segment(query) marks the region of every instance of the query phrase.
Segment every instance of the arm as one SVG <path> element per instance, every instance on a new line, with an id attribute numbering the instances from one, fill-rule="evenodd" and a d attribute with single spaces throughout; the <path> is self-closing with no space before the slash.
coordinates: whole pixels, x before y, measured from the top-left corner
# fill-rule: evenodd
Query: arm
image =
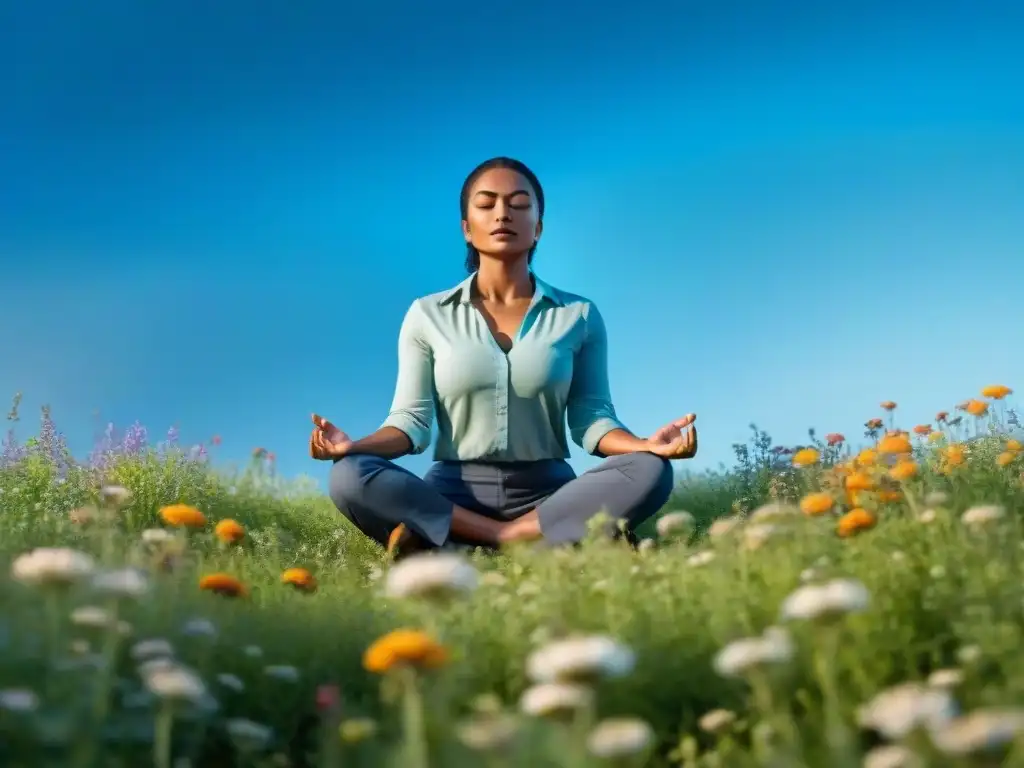
<path id="1" fill-rule="evenodd" d="M 573 378 L 568 397 L 567 410 L 568 423 L 573 440 L 590 454 L 601 457 L 647 450 L 647 441 L 634 435 L 618 420 L 611 399 L 608 372 L 607 334 L 603 319 L 595 305 L 591 304 L 588 309 L 584 341 L 575 359 Z"/>
<path id="2" fill-rule="evenodd" d="M 348 453 L 374 454 L 388 459 L 422 452 L 429 446 L 434 409 L 432 358 L 431 351 L 422 334 L 421 311 L 415 302 L 406 314 L 399 333 L 398 356 L 398 373 L 395 393 L 388 417 L 376 432 L 353 443 Z"/>

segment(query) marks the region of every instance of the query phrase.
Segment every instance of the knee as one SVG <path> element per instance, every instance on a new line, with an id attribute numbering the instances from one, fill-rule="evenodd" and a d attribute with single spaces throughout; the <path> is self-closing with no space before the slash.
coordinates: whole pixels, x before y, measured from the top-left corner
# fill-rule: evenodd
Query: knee
<path id="1" fill-rule="evenodd" d="M 668 498 L 673 490 L 675 479 L 671 461 L 651 453 L 643 452 L 638 452 L 630 455 L 630 475 L 647 501 L 660 507 Z"/>
<path id="2" fill-rule="evenodd" d="M 347 508 L 361 499 L 365 482 L 377 468 L 376 457 L 365 455 L 350 455 L 336 461 L 331 470 L 329 478 L 329 495 L 334 504 L 340 508 Z"/>

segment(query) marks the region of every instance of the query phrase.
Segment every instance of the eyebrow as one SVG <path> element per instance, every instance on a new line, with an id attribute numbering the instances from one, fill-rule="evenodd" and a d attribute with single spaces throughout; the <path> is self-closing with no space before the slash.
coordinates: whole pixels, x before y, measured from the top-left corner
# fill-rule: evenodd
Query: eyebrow
<path id="1" fill-rule="evenodd" d="M 480 190 L 475 193 L 475 195 L 483 195 L 496 200 L 500 195 L 496 192 L 485 190 Z M 522 194 L 530 196 L 530 192 L 528 190 L 520 189 L 514 191 L 507 196 L 510 197 Z"/>

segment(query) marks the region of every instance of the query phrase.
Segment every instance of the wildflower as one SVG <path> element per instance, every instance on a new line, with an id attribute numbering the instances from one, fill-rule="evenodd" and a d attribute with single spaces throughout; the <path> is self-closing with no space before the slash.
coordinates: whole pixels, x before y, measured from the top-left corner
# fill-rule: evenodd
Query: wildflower
<path id="1" fill-rule="evenodd" d="M 245 535 L 245 529 L 241 524 L 232 519 L 226 519 L 218 522 L 214 529 L 215 536 L 221 541 L 226 544 L 234 544 L 242 540 Z"/>
<path id="2" fill-rule="evenodd" d="M 34 691 L 27 689 L 4 689 L 0 691 L 0 709 L 13 713 L 26 714 L 31 713 L 37 710 L 40 704 L 40 700 L 38 696 Z"/>
<path id="3" fill-rule="evenodd" d="M 228 597 L 243 597 L 247 595 L 248 591 L 244 584 L 236 578 L 224 573 L 214 573 L 205 576 L 200 579 L 199 586 L 201 590 L 212 592 L 216 594 Z"/>
<path id="4" fill-rule="evenodd" d="M 914 433 L 920 436 L 927 436 L 932 433 L 933 429 L 931 425 L 925 424 L 916 425 L 913 429 Z"/>
<path id="5" fill-rule="evenodd" d="M 589 752 L 598 758 L 612 760 L 619 760 L 643 753 L 651 746 L 654 740 L 654 731 L 647 722 L 638 718 L 626 717 L 604 719 L 592 730 L 587 739 L 587 747 Z"/>
<path id="6" fill-rule="evenodd" d="M 520 709 L 528 715 L 536 717 L 562 717 L 573 714 L 580 709 L 589 706 L 593 698 L 592 690 L 582 685 L 567 683 L 551 682 L 534 685 L 525 690 L 520 700 Z"/>
<path id="7" fill-rule="evenodd" d="M 621 677 L 632 671 L 636 658 L 630 649 L 608 637 L 599 635 L 561 639 L 551 643 L 533 652 L 526 661 L 527 674 L 534 682 L 577 682 L 590 681 L 600 678 Z"/>
<path id="8" fill-rule="evenodd" d="M 990 385 L 982 389 L 981 393 L 983 397 L 999 400 L 1003 399 L 1014 392 L 1012 389 L 1003 385 Z"/>
<path id="9" fill-rule="evenodd" d="M 896 409 L 897 405 L 894 401 L 887 400 L 879 404 L 882 409 L 890 412 Z"/>
<path id="10" fill-rule="evenodd" d="M 637 547 L 637 552 L 644 553 L 654 550 L 656 547 L 656 543 L 654 539 L 649 537 L 645 537 L 638 542 Z M 491 585 L 495 585 L 494 576 L 497 572 L 489 572 L 482 578 L 482 583 Z"/>
<path id="11" fill-rule="evenodd" d="M 918 474 L 919 467 L 916 462 L 906 459 L 901 459 L 890 469 L 889 474 L 891 478 L 901 481 L 909 480 Z"/>
<path id="12" fill-rule="evenodd" d="M 657 519 L 656 526 L 656 530 L 659 537 L 666 538 L 674 534 L 680 534 L 692 530 L 695 522 L 693 517 L 689 512 L 683 511 L 674 511 L 661 516 Z"/>
<path id="13" fill-rule="evenodd" d="M 964 464 L 965 460 L 965 450 L 963 446 L 959 444 L 952 444 L 945 447 L 940 456 L 942 462 L 946 468 L 958 467 Z"/>
<path id="14" fill-rule="evenodd" d="M 694 567 L 700 567 L 706 565 L 716 558 L 714 551 L 709 550 L 705 550 L 689 556 L 686 560 L 687 565 Z"/>
<path id="15" fill-rule="evenodd" d="M 936 431 L 928 435 L 928 442 L 933 444 L 938 443 L 945 439 L 944 433 Z"/>
<path id="16" fill-rule="evenodd" d="M 123 598 L 137 598 L 147 593 L 150 586 L 149 580 L 144 572 L 136 568 L 129 567 L 103 572 L 95 576 L 92 581 L 93 589 L 112 597 Z"/>
<path id="17" fill-rule="evenodd" d="M 880 745 L 869 750 L 865 755 L 862 768 L 923 768 L 924 764 L 916 754 L 903 745 Z"/>
<path id="18" fill-rule="evenodd" d="M 877 449 L 880 454 L 887 455 L 895 455 L 908 454 L 912 453 L 913 448 L 909 439 L 905 434 L 890 434 L 885 436 L 878 442 Z"/>
<path id="19" fill-rule="evenodd" d="M 849 613 L 861 612 L 866 609 L 870 601 L 870 596 L 867 589 L 861 582 L 850 579 L 836 579 L 822 584 L 801 586 L 787 597 L 781 607 L 782 618 L 786 620 L 798 620 L 827 621 Z"/>
<path id="20" fill-rule="evenodd" d="M 71 510 L 68 514 L 70 523 L 78 525 L 84 525 L 91 522 L 95 519 L 97 512 L 94 507 L 81 507 Z"/>
<path id="21" fill-rule="evenodd" d="M 870 430 L 877 430 L 883 428 L 883 420 L 880 418 L 873 418 L 866 421 L 865 426 Z"/>
<path id="22" fill-rule="evenodd" d="M 779 502 L 770 502 L 759 507 L 750 514 L 749 520 L 753 522 L 764 522 L 793 516 L 799 514 L 799 509 L 792 505 Z"/>
<path id="23" fill-rule="evenodd" d="M 703 731 L 714 734 L 720 733 L 726 730 L 735 722 L 736 718 L 735 713 L 729 710 L 719 708 L 706 713 L 698 720 L 698 725 Z"/>
<path id="24" fill-rule="evenodd" d="M 230 739 L 236 748 L 243 752 L 253 752 L 261 750 L 267 746 L 273 735 L 272 729 L 267 726 L 245 718 L 230 718 L 225 723 L 225 729 Z"/>
<path id="25" fill-rule="evenodd" d="M 962 522 L 969 525 L 977 525 L 992 522 L 1005 516 L 1005 509 L 998 505 L 977 505 L 966 510 L 961 517 Z"/>
<path id="26" fill-rule="evenodd" d="M 507 577 L 499 571 L 488 571 L 482 574 L 480 584 L 492 587 L 502 587 L 507 585 L 508 581 Z M 644 539 L 641 543 L 642 546 L 644 542 L 651 542 L 653 546 L 653 539 Z"/>
<path id="27" fill-rule="evenodd" d="M 130 652 L 133 659 L 138 662 L 153 658 L 170 657 L 174 655 L 174 650 L 169 641 L 161 638 L 154 638 L 137 642 L 132 647 Z"/>
<path id="28" fill-rule="evenodd" d="M 12 578 L 23 583 L 35 586 L 67 586 L 92 575 L 95 569 L 95 564 L 93 558 L 84 553 L 69 548 L 37 548 L 16 558 L 12 564 L 11 571 Z"/>
<path id="29" fill-rule="evenodd" d="M 1005 450 L 1009 452 L 1015 452 L 1013 453 L 1021 452 L 1024 448 L 1019 440 L 1013 439 L 1012 438 L 1007 440 L 1005 446 Z"/>
<path id="30" fill-rule="evenodd" d="M 244 691 L 245 686 L 243 681 L 236 675 L 228 673 L 219 673 L 216 677 L 217 682 L 222 686 L 236 692 L 240 692 Z"/>
<path id="31" fill-rule="evenodd" d="M 160 511 L 161 518 L 168 524 L 173 526 L 198 528 L 203 527 L 206 523 L 206 519 L 202 512 L 192 506 L 184 504 L 176 504 L 163 507 Z"/>
<path id="32" fill-rule="evenodd" d="M 288 665 L 268 665 L 263 670 L 265 675 L 270 678 L 284 682 L 295 682 L 299 680 L 300 676 L 298 669 L 296 667 Z"/>
<path id="33" fill-rule="evenodd" d="M 997 456 L 996 460 L 996 464 L 1001 467 L 1005 467 L 1013 463 L 1017 457 L 1017 453 L 1010 451 L 1004 451 Z"/>
<path id="34" fill-rule="evenodd" d="M 518 730 L 518 722 L 508 714 L 490 714 L 482 716 L 476 716 L 459 724 L 456 728 L 456 735 L 460 742 L 472 750 L 483 752 L 492 752 L 507 746 L 514 738 Z"/>
<path id="35" fill-rule="evenodd" d="M 473 591 L 478 585 L 478 572 L 469 562 L 459 555 L 451 553 L 427 553 L 414 555 L 393 565 L 386 574 L 384 591 L 389 597 L 404 598 L 420 597 L 425 598 L 444 598 Z"/>
<path id="36" fill-rule="evenodd" d="M 743 530 L 744 546 L 750 550 L 756 550 L 765 544 L 779 529 L 778 525 L 767 523 L 760 523 L 747 526 Z"/>
<path id="37" fill-rule="evenodd" d="M 925 497 L 925 503 L 930 506 L 943 506 L 949 502 L 949 495 L 942 491 L 931 491 Z"/>
<path id="38" fill-rule="evenodd" d="M 877 461 L 878 456 L 877 451 L 868 448 L 860 451 L 855 460 L 856 464 L 861 467 L 869 467 L 874 465 Z"/>
<path id="39" fill-rule="evenodd" d="M 964 677 L 964 673 L 960 669 L 951 668 L 936 670 L 930 674 L 927 681 L 930 686 L 941 688 L 952 688 L 962 684 Z"/>
<path id="40" fill-rule="evenodd" d="M 162 668 L 151 669 L 144 677 L 144 682 L 148 690 L 159 698 L 172 701 L 198 703 L 206 697 L 207 691 L 205 684 L 199 675 L 186 667 L 176 664 L 171 664 Z"/>
<path id="41" fill-rule="evenodd" d="M 949 415 L 947 411 L 938 411 L 935 417 L 936 422 L 941 423 L 945 423 Z"/>
<path id="42" fill-rule="evenodd" d="M 968 714 L 943 723 L 941 728 L 937 728 L 932 731 L 932 741 L 939 750 L 949 755 L 962 756 L 985 752 L 991 752 L 1010 745 L 1024 730 L 1024 709 L 977 709 Z"/>
<path id="43" fill-rule="evenodd" d="M 883 504 L 896 503 L 900 502 L 903 498 L 903 495 L 901 491 L 893 489 L 883 489 L 878 492 L 878 501 Z"/>
<path id="44" fill-rule="evenodd" d="M 214 624 L 210 620 L 203 618 L 193 618 L 185 622 L 181 629 L 181 633 L 186 636 L 197 637 L 215 637 L 217 634 L 217 630 Z"/>
<path id="45" fill-rule="evenodd" d="M 130 503 L 132 496 L 131 492 L 125 487 L 118 485 L 106 485 L 101 487 L 99 492 L 101 503 L 105 506 L 115 509 L 121 509 L 125 507 Z"/>
<path id="46" fill-rule="evenodd" d="M 708 536 L 712 538 L 720 538 L 725 536 L 732 532 L 741 522 L 741 518 L 735 516 L 720 518 L 715 520 L 708 529 Z"/>
<path id="47" fill-rule="evenodd" d="M 846 489 L 853 492 L 860 491 L 869 491 L 875 488 L 875 484 L 872 478 L 864 472 L 856 471 L 847 476 L 844 483 Z"/>
<path id="48" fill-rule="evenodd" d="M 900 740 L 919 728 L 930 730 L 952 719 L 956 710 L 952 696 L 944 689 L 932 688 L 920 683 L 912 682 L 898 685 L 883 691 L 858 710 L 857 719 L 861 726 L 875 731 L 888 740 Z"/>
<path id="49" fill-rule="evenodd" d="M 792 465 L 798 467 L 806 467 L 816 464 L 820 459 L 820 454 L 815 448 L 803 448 L 792 455 Z"/>
<path id="50" fill-rule="evenodd" d="M 281 583 L 292 586 L 297 590 L 305 592 L 315 592 L 318 587 L 317 580 L 309 570 L 299 567 L 285 569 L 281 576 Z"/>
<path id="51" fill-rule="evenodd" d="M 862 508 L 854 508 L 840 518 L 837 525 L 837 532 L 840 537 L 848 537 L 853 535 L 858 532 L 872 528 L 876 523 L 876 518 L 872 513 Z"/>
<path id="52" fill-rule="evenodd" d="M 174 536 L 166 530 L 161 528 L 153 528 L 142 531 L 141 536 L 142 542 L 148 545 L 155 546 L 164 545 L 174 541 Z"/>
<path id="53" fill-rule="evenodd" d="M 370 718 L 364 717 L 344 719 L 339 726 L 339 736 L 343 742 L 351 744 L 359 743 L 367 740 L 376 735 L 378 729 L 376 721 Z"/>
<path id="54" fill-rule="evenodd" d="M 830 433 L 826 435 L 826 443 L 830 446 L 834 446 L 842 444 L 845 440 L 845 436 L 840 433 Z"/>
<path id="55" fill-rule="evenodd" d="M 987 402 L 972 399 L 966 403 L 965 410 L 971 415 L 977 417 L 983 416 L 988 412 L 989 406 Z"/>
<path id="56" fill-rule="evenodd" d="M 935 521 L 938 516 L 937 511 L 933 508 L 926 508 L 919 513 L 917 517 L 917 521 L 924 524 L 929 524 Z"/>
<path id="57" fill-rule="evenodd" d="M 737 677 L 751 671 L 768 665 L 784 663 L 792 658 L 794 649 L 792 641 L 787 631 L 778 627 L 768 627 L 761 636 L 744 638 L 731 642 L 718 652 L 713 661 L 714 669 L 723 677 Z"/>
<path id="58" fill-rule="evenodd" d="M 363 665 L 370 672 L 382 674 L 397 666 L 406 665 L 421 668 L 435 668 L 444 665 L 448 660 L 448 651 L 424 631 L 408 629 L 397 629 L 379 638 L 366 649 L 363 658 Z"/>
<path id="59" fill-rule="evenodd" d="M 826 513 L 832 509 L 834 502 L 831 496 L 828 493 L 820 492 L 809 494 L 803 497 L 800 502 L 800 508 L 806 515 L 813 516 L 817 516 Z"/>
<path id="60" fill-rule="evenodd" d="M 96 629 L 105 629 L 110 625 L 112 617 L 106 609 L 96 606 L 82 606 L 73 610 L 70 617 L 71 623 L 78 626 Z"/>

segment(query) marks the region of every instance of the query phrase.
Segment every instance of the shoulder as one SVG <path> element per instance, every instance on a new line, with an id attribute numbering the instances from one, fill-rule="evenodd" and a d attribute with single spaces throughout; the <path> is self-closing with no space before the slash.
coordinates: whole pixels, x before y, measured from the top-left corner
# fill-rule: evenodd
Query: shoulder
<path id="1" fill-rule="evenodd" d="M 576 312 L 587 321 L 596 320 L 600 321 L 600 313 L 595 302 L 586 296 L 549 285 L 545 285 L 546 289 L 556 301 L 560 307 Z"/>

